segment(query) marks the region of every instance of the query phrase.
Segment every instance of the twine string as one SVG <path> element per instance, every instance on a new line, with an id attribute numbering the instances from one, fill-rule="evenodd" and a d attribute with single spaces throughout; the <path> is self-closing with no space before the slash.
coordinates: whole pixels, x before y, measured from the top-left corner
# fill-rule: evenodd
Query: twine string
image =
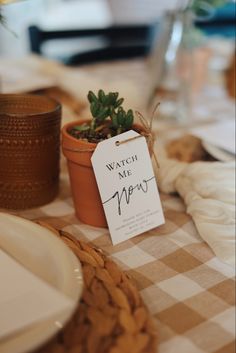
<path id="1" fill-rule="evenodd" d="M 140 135 L 129 138 L 121 141 L 116 141 L 116 146 L 118 146 L 125 143 L 132 141 L 141 137 L 145 137 L 145 136 L 144 134 L 140 134 Z"/>
<path id="2" fill-rule="evenodd" d="M 154 134 L 153 133 L 153 121 L 156 113 L 160 104 L 159 101 L 155 106 L 152 112 L 150 122 L 148 122 L 148 121 L 140 112 L 136 111 L 136 115 L 139 119 L 144 128 L 147 132 L 144 134 L 147 140 L 148 147 L 150 152 L 154 159 L 156 165 L 159 170 L 159 163 L 154 150 L 155 138 Z"/>

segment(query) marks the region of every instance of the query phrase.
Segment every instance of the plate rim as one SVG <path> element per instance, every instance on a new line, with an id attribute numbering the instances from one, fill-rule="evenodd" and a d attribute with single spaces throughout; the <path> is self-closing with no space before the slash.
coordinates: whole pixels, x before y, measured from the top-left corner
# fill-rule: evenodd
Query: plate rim
<path id="1" fill-rule="evenodd" d="M 202 140 L 202 144 L 206 151 L 213 157 L 222 162 L 229 162 L 234 160 L 235 158 L 235 156 L 231 153 L 222 149 L 221 148 L 210 143 L 204 140 Z"/>
<path id="2" fill-rule="evenodd" d="M 82 294 L 83 286 L 83 279 L 81 263 L 78 258 L 66 244 L 49 229 L 33 221 L 15 215 L 0 211 L 0 223 L 5 217 L 9 220 L 18 221 L 29 226 L 33 227 L 39 231 L 43 231 L 44 236 L 45 238 L 52 237 L 54 238 L 53 242 L 58 244 L 59 248 L 63 249 L 64 253 L 70 264 L 72 272 L 71 276 L 75 281 L 76 292 L 70 297 L 73 302 L 73 306 L 65 312 L 57 315 L 50 319 L 48 319 L 31 326 L 27 329 L 20 331 L 16 334 L 0 341 L 0 347 L 1 353 L 12 353 L 12 349 L 14 348 L 14 353 L 26 353 L 38 348 L 46 343 L 59 331 L 64 327 L 71 317 L 76 309 Z M 61 292 L 68 296 L 68 293 L 63 292 L 63 289 L 59 288 Z M 26 238 L 28 236 L 26 231 L 25 236 Z"/>

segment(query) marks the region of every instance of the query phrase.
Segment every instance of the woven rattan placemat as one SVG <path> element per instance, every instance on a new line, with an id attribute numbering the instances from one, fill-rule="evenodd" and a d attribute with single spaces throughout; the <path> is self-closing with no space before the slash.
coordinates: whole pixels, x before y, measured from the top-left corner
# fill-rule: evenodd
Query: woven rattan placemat
<path id="1" fill-rule="evenodd" d="M 110 259 L 98 249 L 76 239 L 68 233 L 54 228 L 43 222 L 37 222 L 41 225 L 50 229 L 66 243 L 73 251 L 79 259 L 82 265 L 84 280 L 84 288 L 81 302 L 79 304 L 75 314 L 67 326 L 51 341 L 36 353 L 152 353 L 157 352 L 157 336 L 156 328 L 150 314 L 144 304 L 137 289 L 131 279 Z"/>

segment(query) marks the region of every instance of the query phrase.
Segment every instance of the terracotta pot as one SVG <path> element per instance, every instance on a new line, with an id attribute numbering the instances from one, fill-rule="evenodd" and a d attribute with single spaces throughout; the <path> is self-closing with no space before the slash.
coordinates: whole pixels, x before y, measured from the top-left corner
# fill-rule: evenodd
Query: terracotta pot
<path id="1" fill-rule="evenodd" d="M 96 147 L 97 143 L 91 143 L 81 140 L 79 140 L 71 136 L 68 132 L 74 125 L 80 125 L 90 120 L 86 119 L 87 120 L 82 120 L 71 122 L 65 125 L 62 130 L 62 147 L 63 153 L 67 159 L 69 173 L 72 193 L 76 214 L 79 219 L 83 222 L 90 225 L 100 227 L 107 227 L 107 223 L 95 177 L 91 162 L 91 157 Z M 135 125 L 140 131 L 143 130 L 141 126 Z"/>
<path id="2" fill-rule="evenodd" d="M 62 147 L 63 153 L 67 159 L 71 187 L 75 209 L 77 217 L 83 222 L 90 225 L 101 227 L 107 227 L 107 224 L 98 189 L 91 162 L 91 157 L 96 147 L 96 143 L 89 143 L 85 141 L 74 138 L 68 132 L 73 126 L 81 124 L 89 120 L 79 120 L 81 121 L 72 122 L 65 125 L 62 130 Z M 83 152 L 78 152 L 78 150 L 86 150 Z"/>

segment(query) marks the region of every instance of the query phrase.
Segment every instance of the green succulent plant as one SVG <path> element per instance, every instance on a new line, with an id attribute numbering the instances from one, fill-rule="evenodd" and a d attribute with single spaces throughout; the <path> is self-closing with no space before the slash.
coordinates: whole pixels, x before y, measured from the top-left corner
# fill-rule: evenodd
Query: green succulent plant
<path id="1" fill-rule="evenodd" d="M 90 104 L 90 110 L 93 118 L 89 124 L 85 124 L 74 127 L 80 131 L 84 131 L 89 130 L 93 134 L 100 131 L 105 126 L 109 126 L 109 128 L 112 132 L 112 136 L 115 136 L 124 132 L 128 130 L 132 127 L 134 119 L 134 115 L 132 110 L 130 109 L 126 112 L 122 106 L 124 99 L 119 97 L 119 92 L 110 92 L 106 95 L 101 88 L 96 95 L 96 94 L 90 90 L 87 97 Z"/>

